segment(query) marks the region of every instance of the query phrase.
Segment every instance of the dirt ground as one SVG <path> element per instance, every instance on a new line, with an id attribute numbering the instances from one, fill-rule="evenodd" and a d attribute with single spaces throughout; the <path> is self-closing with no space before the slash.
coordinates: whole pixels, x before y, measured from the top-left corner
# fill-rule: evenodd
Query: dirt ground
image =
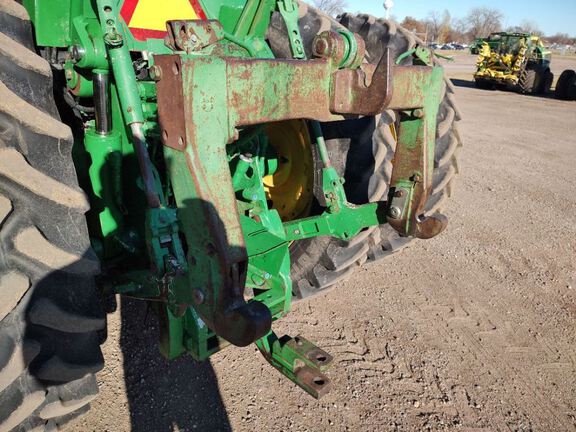
<path id="1" fill-rule="evenodd" d="M 310 398 L 268 365 L 253 347 L 229 349 L 201 365 L 186 357 L 168 364 L 157 353 L 155 319 L 140 302 L 124 300 L 109 318 L 109 336 L 104 348 L 107 366 L 99 376 L 101 394 L 92 404 L 91 412 L 70 426 L 66 431 L 323 431 L 413 431 L 432 430 L 491 431 L 576 431 L 576 103 L 499 91 L 479 91 L 470 84 L 474 56 L 461 55 L 446 70 L 454 79 L 463 119 L 459 126 L 466 145 L 461 152 L 461 177 L 447 210 L 451 224 L 441 237 L 419 243 L 388 260 L 362 268 L 351 278 L 323 297 L 295 305 L 293 313 L 275 327 L 278 333 L 302 334 L 336 356 L 330 373 L 334 389 L 320 401 Z M 557 58 L 553 63 L 556 76 L 566 67 L 576 68 L 576 58 Z"/>

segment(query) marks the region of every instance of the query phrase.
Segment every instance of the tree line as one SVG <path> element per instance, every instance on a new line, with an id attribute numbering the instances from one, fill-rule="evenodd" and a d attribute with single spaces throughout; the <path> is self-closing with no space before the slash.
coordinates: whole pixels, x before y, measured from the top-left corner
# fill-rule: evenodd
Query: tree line
<path id="1" fill-rule="evenodd" d="M 520 25 L 507 27 L 503 26 L 504 15 L 499 10 L 486 7 L 476 7 L 471 9 L 464 18 L 453 18 L 447 10 L 442 13 L 431 11 L 426 18 L 421 20 L 408 16 L 401 22 L 402 26 L 416 33 L 430 42 L 443 43 L 456 41 L 468 43 L 479 37 L 487 37 L 490 33 L 499 31 L 516 32 L 525 32 L 540 35 L 548 44 L 565 44 L 569 45 L 576 44 L 576 37 L 563 33 L 545 36 L 536 23 L 532 21 L 525 20 Z"/>
<path id="2" fill-rule="evenodd" d="M 520 25 L 503 28 L 504 15 L 497 9 L 485 7 L 475 7 L 470 10 L 467 15 L 462 18 L 453 18 L 447 9 L 443 12 L 431 11 L 425 19 L 418 19 L 408 16 L 401 22 L 402 26 L 416 33 L 423 39 L 429 42 L 443 43 L 456 42 L 469 43 L 479 37 L 485 37 L 494 32 L 501 31 L 533 33 L 543 37 L 547 44 L 561 44 L 572 45 L 576 44 L 576 37 L 563 33 L 545 36 L 536 23 L 528 20 L 523 21 Z M 348 9 L 348 4 L 346 0 L 313 0 L 315 6 L 332 16 L 340 14 Z"/>

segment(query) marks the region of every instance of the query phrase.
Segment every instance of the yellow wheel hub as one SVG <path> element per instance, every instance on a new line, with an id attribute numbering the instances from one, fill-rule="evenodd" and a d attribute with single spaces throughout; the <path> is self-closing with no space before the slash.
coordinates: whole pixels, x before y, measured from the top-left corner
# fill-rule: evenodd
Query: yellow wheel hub
<path id="1" fill-rule="evenodd" d="M 273 123 L 265 129 L 270 144 L 277 153 L 278 163 L 278 168 L 275 173 L 264 178 L 264 187 L 272 208 L 278 211 L 282 221 L 292 220 L 306 217 L 309 213 L 313 195 L 314 164 L 311 147 L 311 141 L 306 122 L 301 120 Z"/>

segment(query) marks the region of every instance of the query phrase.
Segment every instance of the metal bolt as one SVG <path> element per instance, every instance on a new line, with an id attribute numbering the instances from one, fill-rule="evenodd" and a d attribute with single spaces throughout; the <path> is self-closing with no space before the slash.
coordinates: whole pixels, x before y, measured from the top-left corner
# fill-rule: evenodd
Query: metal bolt
<path id="1" fill-rule="evenodd" d="M 197 289 L 193 291 L 193 299 L 196 304 L 199 305 L 203 303 L 205 299 L 204 293 L 201 290 Z"/>
<path id="2" fill-rule="evenodd" d="M 255 201 L 258 199 L 258 195 L 254 194 L 253 196 L 252 194 L 252 200 Z"/>
<path id="3" fill-rule="evenodd" d="M 328 42 L 325 38 L 320 36 L 315 39 L 313 47 L 313 52 L 315 56 L 319 57 L 323 57 L 329 55 L 329 46 Z"/>
<path id="4" fill-rule="evenodd" d="M 390 208 L 388 214 L 391 218 L 396 219 L 400 218 L 402 213 L 402 212 L 399 207 L 393 206 L 391 207 Z"/>
<path id="5" fill-rule="evenodd" d="M 424 113 L 422 109 L 419 108 L 414 110 L 413 115 L 414 117 L 419 119 L 424 117 Z"/>
<path id="6" fill-rule="evenodd" d="M 194 34 L 193 33 L 190 37 L 190 42 L 191 40 L 192 44 L 196 44 L 198 41 L 198 39 L 196 35 Z"/>
<path id="7" fill-rule="evenodd" d="M 298 229 L 294 230 L 294 234 L 297 235 L 301 234 L 300 233 L 300 231 L 301 230 Z"/>
<path id="8" fill-rule="evenodd" d="M 422 178 L 420 174 L 414 174 L 412 179 L 413 179 L 414 182 L 418 183 L 422 181 Z"/>
<path id="9" fill-rule="evenodd" d="M 148 70 L 150 78 L 154 80 L 155 81 L 159 81 L 162 77 L 162 71 L 161 67 L 157 65 L 152 65 Z"/>
<path id="10" fill-rule="evenodd" d="M 265 279 L 270 279 L 271 277 L 271 275 L 269 273 L 265 273 L 264 276 Z"/>
<path id="11" fill-rule="evenodd" d="M 394 196 L 395 197 L 401 198 L 401 197 L 405 196 L 406 193 L 407 192 L 401 189 L 395 191 Z"/>
<path id="12" fill-rule="evenodd" d="M 85 51 L 83 47 L 78 45 L 73 45 L 70 49 L 70 59 L 75 63 L 81 60 L 85 53 Z"/>
<path id="13" fill-rule="evenodd" d="M 249 153 L 245 154 L 240 154 L 239 158 L 244 162 L 250 164 L 253 162 L 252 155 Z"/>

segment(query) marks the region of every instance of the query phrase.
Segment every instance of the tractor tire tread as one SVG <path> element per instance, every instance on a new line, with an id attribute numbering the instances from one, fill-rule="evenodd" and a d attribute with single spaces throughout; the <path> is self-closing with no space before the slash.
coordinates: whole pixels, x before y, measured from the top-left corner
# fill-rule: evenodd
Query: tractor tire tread
<path id="1" fill-rule="evenodd" d="M 60 121 L 53 94 L 53 80 L 50 65 L 34 51 L 31 22 L 25 9 L 17 1 L 0 0 L 0 295 L 2 299 L 0 307 L 0 431 L 54 430 L 87 408 L 97 389 L 94 373 L 103 367 L 103 359 L 99 344 L 105 324 L 105 316 L 101 309 L 94 277 L 99 271 L 98 259 L 90 247 L 85 215 L 89 207 L 85 194 L 79 187 L 72 158 L 73 137 L 70 128 Z"/>
<path id="2" fill-rule="evenodd" d="M 528 65 L 521 71 L 518 82 L 518 88 L 520 93 L 524 94 L 531 95 L 536 93 L 538 88 L 538 76 L 539 72 L 538 67 Z"/>
<path id="3" fill-rule="evenodd" d="M 348 242 L 326 238 L 322 238 L 301 242 L 295 246 L 292 255 L 295 260 L 292 271 L 294 284 L 294 293 L 297 299 L 307 298 L 322 292 L 351 275 L 360 265 L 390 256 L 409 245 L 414 239 L 400 237 L 388 224 L 368 230 Z M 453 95 L 455 89 L 446 77 L 444 88 L 444 95 L 439 113 L 438 120 L 433 191 L 425 210 L 427 215 L 441 210 L 451 193 L 455 176 L 459 171 L 457 160 L 458 149 L 463 145 L 455 124 L 461 119 L 461 114 L 457 107 Z M 345 14 L 337 18 L 340 24 L 363 37 L 366 42 L 367 59 L 372 62 L 377 62 L 383 54 L 383 46 L 388 44 L 394 57 L 422 42 L 408 31 L 392 21 L 377 18 L 365 14 L 359 15 Z M 387 111 L 376 118 L 377 125 L 372 139 L 373 173 L 368 180 L 368 200 L 372 202 L 386 199 L 392 172 L 392 160 L 395 150 L 396 142 L 389 125 L 395 121 L 395 112 Z M 307 18 L 307 22 L 318 20 L 313 16 Z"/>

